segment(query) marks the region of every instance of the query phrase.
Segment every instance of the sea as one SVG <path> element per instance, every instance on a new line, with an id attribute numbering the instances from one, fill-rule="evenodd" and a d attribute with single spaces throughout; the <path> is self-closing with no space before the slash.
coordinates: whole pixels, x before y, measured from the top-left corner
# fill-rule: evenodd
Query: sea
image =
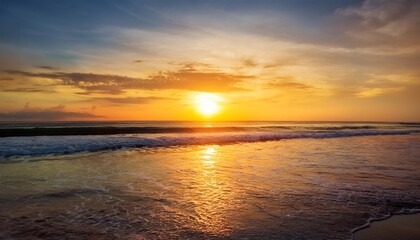
<path id="1" fill-rule="evenodd" d="M 0 239 L 255 239 L 306 239 L 310 240 L 341 239 L 352 239 L 355 232 L 373 221 L 393 215 L 418 212 L 420 208 L 420 123 L 386 122 L 190 122 L 160 121 L 134 122 L 78 122 L 0 123 Z"/>

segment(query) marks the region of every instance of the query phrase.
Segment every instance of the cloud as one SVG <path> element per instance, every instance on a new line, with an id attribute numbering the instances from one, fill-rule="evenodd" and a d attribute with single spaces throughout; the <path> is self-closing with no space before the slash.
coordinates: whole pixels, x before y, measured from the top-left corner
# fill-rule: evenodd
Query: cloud
<path id="1" fill-rule="evenodd" d="M 55 67 L 43 65 L 41 66 L 37 66 L 35 67 L 43 70 L 56 70 L 60 69 Z"/>
<path id="2" fill-rule="evenodd" d="M 8 77 L 7 77 L 2 77 L 1 76 L 0 81 L 11 81 L 15 79 Z"/>
<path id="3" fill-rule="evenodd" d="M 285 80 L 275 81 L 277 82 L 272 82 L 268 84 L 268 88 L 272 88 L 289 89 L 302 89 L 300 90 L 312 89 L 313 87 L 313 86 L 303 83 L 298 82 L 288 78 L 283 79 Z"/>
<path id="4" fill-rule="evenodd" d="M 251 76 L 239 75 L 230 74 L 221 72 L 201 72 L 197 70 L 193 69 L 184 69 L 176 72 L 168 72 L 154 76 L 152 79 L 154 83 L 148 82 L 150 84 L 149 88 L 164 89 L 181 89 L 197 91 L 218 92 L 227 92 L 232 91 L 243 90 L 235 85 L 242 82 L 245 80 L 255 78 Z"/>
<path id="5" fill-rule="evenodd" d="M 42 89 L 30 88 L 15 88 L 13 89 L 6 89 L 1 91 L 4 92 L 14 92 L 31 93 L 35 93 L 39 92 L 48 93 L 52 93 L 56 91 Z"/>
<path id="6" fill-rule="evenodd" d="M 42 120 L 40 121 L 49 120 L 47 121 L 54 120 L 67 120 L 84 119 L 88 119 L 101 118 L 101 116 L 98 116 L 91 113 L 85 112 L 75 112 L 65 111 L 65 105 L 58 105 L 54 107 L 44 109 L 38 108 L 30 108 L 28 102 L 22 110 L 14 112 L 0 113 L 0 120 Z"/>
<path id="7" fill-rule="evenodd" d="M 402 87 L 397 87 L 391 88 L 393 87 L 383 88 L 378 87 L 376 88 L 366 88 L 361 91 L 357 93 L 356 92 L 356 97 L 363 98 L 367 98 L 376 97 L 381 95 L 397 93 L 402 91 L 405 89 Z"/>
<path id="8" fill-rule="evenodd" d="M 245 58 L 247 59 L 243 59 L 242 62 L 244 67 L 256 67 L 258 65 L 256 61 L 254 59 L 250 58 Z"/>
<path id="9" fill-rule="evenodd" d="M 335 13 L 335 20 L 337 20 L 338 28 L 345 29 L 345 35 L 349 37 L 358 44 L 384 45 L 397 47 L 403 45 L 417 46 L 420 38 L 420 31 L 417 30 L 420 23 L 420 1 L 416 0 L 366 0 L 359 6 L 355 6 L 339 9 Z"/>
<path id="10" fill-rule="evenodd" d="M 100 98 L 96 98 L 94 99 L 99 100 L 113 103 L 118 104 L 145 104 L 149 103 L 153 101 L 160 100 L 164 100 L 169 98 L 153 97 L 126 97 L 122 98 L 110 97 L 102 97 Z"/>
<path id="11" fill-rule="evenodd" d="M 106 74 L 57 72 L 45 73 L 11 70 L 4 71 L 9 74 L 34 78 L 43 78 L 57 80 L 60 84 L 74 86 L 85 90 L 89 93 L 98 93 L 119 94 L 128 89 L 150 90 L 169 89 L 174 89 L 213 92 L 224 92 L 240 90 L 236 85 L 245 80 L 254 77 L 248 76 L 231 74 L 220 72 L 202 72 L 193 68 L 183 68 L 174 72 L 163 72 L 144 79 L 118 75 Z"/>

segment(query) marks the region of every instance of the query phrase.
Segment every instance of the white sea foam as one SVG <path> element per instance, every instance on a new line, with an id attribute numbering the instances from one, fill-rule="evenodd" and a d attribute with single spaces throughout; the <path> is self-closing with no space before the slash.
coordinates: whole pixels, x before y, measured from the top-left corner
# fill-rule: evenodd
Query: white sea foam
<path id="1" fill-rule="evenodd" d="M 87 151 L 95 151 L 109 149 L 144 147 L 166 147 L 184 145 L 219 144 L 224 144 L 245 142 L 273 141 L 277 140 L 301 138 L 328 138 L 379 135 L 393 135 L 419 133 L 419 130 L 359 130 L 355 131 L 340 131 L 318 132 L 252 132 L 212 134 L 186 134 L 148 135 L 114 135 L 92 136 L 48 136 L 26 137 L 10 137 L 0 138 L 0 158 L 4 159 L 13 156 L 22 156 L 29 155 L 33 156 L 51 154 L 66 154 Z"/>
<path id="2" fill-rule="evenodd" d="M 407 215 L 420 213 L 420 209 L 408 209 L 404 208 L 396 212 L 391 214 L 391 213 L 386 214 L 380 217 L 371 217 L 367 220 L 365 224 L 362 225 L 351 230 L 351 236 L 350 240 L 354 240 L 354 237 L 355 233 L 363 229 L 370 227 L 370 226 L 373 222 L 382 221 L 387 219 L 395 215 Z"/>

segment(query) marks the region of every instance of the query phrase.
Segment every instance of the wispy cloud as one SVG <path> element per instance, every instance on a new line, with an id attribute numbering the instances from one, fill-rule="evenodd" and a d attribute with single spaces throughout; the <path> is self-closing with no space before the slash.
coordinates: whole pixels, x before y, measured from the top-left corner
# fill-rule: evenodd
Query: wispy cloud
<path id="1" fill-rule="evenodd" d="M 146 79 L 136 78 L 125 76 L 107 74 L 54 72 L 49 73 L 45 73 L 11 70 L 5 71 L 9 74 L 34 78 L 43 78 L 56 80 L 63 85 L 69 85 L 80 88 L 92 93 L 96 92 L 112 94 L 117 94 L 122 93 L 126 90 L 131 89 L 149 90 L 166 89 L 177 89 L 197 91 L 218 92 L 223 92 L 240 90 L 237 84 L 247 79 L 253 78 L 251 76 L 237 75 L 220 72 L 202 72 L 195 69 L 182 69 L 175 72 L 164 72 L 151 76 Z"/>
<path id="2" fill-rule="evenodd" d="M 362 90 L 356 93 L 356 97 L 365 98 L 370 98 L 388 94 L 394 94 L 402 91 L 405 89 L 402 87 L 393 87 L 395 88 L 387 87 L 377 87 L 375 88 L 365 88 Z"/>
<path id="3" fill-rule="evenodd" d="M 410 47 L 417 46 L 420 39 L 420 31 L 417 30 L 420 23 L 420 2 L 416 0 L 395 0 L 391 1 L 381 0 L 366 0 L 361 5 L 348 7 L 339 9 L 335 12 L 335 16 L 338 26 L 345 35 L 357 43 L 359 47 L 365 44 L 380 46 L 397 47 Z"/>
<path id="4" fill-rule="evenodd" d="M 15 88 L 11 89 L 5 89 L 0 91 L 7 92 L 13 92 L 30 93 L 53 93 L 54 91 L 49 89 L 45 89 L 29 88 Z"/>
<path id="5" fill-rule="evenodd" d="M 36 66 L 36 68 L 44 70 L 55 70 L 53 71 L 58 70 L 59 70 L 59 68 L 50 66 L 42 65 L 40 66 Z"/>
<path id="6" fill-rule="evenodd" d="M 153 101 L 162 100 L 168 100 L 168 98 L 156 97 L 119 97 L 121 98 L 113 97 L 102 97 L 98 98 L 93 98 L 96 100 L 104 101 L 116 104 L 147 104 Z"/>
<path id="7" fill-rule="evenodd" d="M 269 83 L 268 86 L 270 88 L 288 89 L 300 89 L 304 90 L 305 89 L 310 89 L 314 87 L 312 86 L 307 84 L 294 81 L 290 81 L 288 80 L 286 81 L 281 81 Z"/>

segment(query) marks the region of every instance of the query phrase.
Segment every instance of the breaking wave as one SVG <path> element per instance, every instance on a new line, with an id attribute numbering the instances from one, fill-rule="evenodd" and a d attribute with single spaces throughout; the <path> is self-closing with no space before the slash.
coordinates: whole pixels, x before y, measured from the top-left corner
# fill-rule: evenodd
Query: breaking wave
<path id="1" fill-rule="evenodd" d="M 164 135 L 139 134 L 123 135 L 100 135 L 78 136 L 43 136 L 21 137 L 6 137 L 0 138 L 0 159 L 3 159 L 15 156 L 36 156 L 54 154 L 69 154 L 78 152 L 125 148 L 160 147 L 212 144 L 225 144 L 251 142 L 274 141 L 287 139 L 308 138 L 317 138 L 321 139 L 326 138 L 349 137 L 360 136 L 383 135 L 403 135 L 407 134 L 420 133 L 420 130 L 384 130 L 358 129 L 350 131 L 302 131 L 298 132 L 294 131 L 272 132 L 243 132 L 203 133 L 168 134 Z"/>

